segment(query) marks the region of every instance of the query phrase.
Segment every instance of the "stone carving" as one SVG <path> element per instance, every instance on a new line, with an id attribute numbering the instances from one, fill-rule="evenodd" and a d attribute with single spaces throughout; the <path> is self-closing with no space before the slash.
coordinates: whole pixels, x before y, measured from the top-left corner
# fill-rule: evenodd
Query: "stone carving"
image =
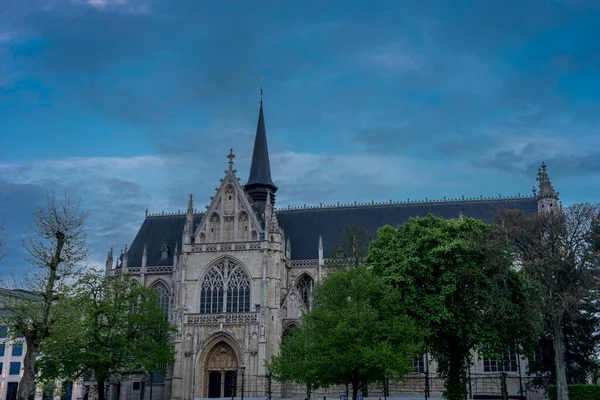
<path id="1" fill-rule="evenodd" d="M 237 359 L 232 348 L 228 344 L 221 342 L 212 350 L 207 363 L 207 370 L 237 370 L 238 366 Z"/>

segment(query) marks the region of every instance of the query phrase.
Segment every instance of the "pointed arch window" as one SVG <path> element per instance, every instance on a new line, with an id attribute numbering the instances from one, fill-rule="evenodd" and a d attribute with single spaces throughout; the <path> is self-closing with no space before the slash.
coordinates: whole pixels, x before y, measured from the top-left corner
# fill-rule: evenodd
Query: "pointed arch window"
<path id="1" fill-rule="evenodd" d="M 251 281 L 242 266 L 229 259 L 223 259 L 215 265 L 211 267 L 203 279 L 200 290 L 200 313 L 215 313 L 228 312 L 232 313 L 241 312 L 248 312 L 250 308 L 250 299 Z"/>
<path id="2" fill-rule="evenodd" d="M 158 301 L 160 306 L 164 311 L 168 319 L 169 311 L 169 291 L 165 284 L 161 282 L 158 282 L 151 288 L 158 293 Z"/>
<path id="3" fill-rule="evenodd" d="M 297 281 L 296 287 L 307 309 L 310 305 L 310 299 L 314 285 L 313 279 L 307 274 L 303 274 Z"/>

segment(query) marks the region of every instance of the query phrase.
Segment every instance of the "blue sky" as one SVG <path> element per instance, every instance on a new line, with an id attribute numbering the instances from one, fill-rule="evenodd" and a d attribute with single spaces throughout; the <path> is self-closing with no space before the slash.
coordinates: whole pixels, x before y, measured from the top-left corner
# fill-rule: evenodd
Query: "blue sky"
<path id="1" fill-rule="evenodd" d="M 80 197 L 89 211 L 90 264 L 103 264 L 108 247 L 119 249 L 132 241 L 146 211 L 175 211 L 186 208 L 188 193 L 194 193 L 197 207 L 203 210 L 227 166 L 228 148 L 234 147 L 238 176 L 246 180 L 258 112 L 260 76 L 264 77 L 265 113 L 274 182 L 279 186 L 278 206 L 327 203 L 530 193 L 539 164 L 544 161 L 564 204 L 600 200 L 600 2 L 594 0 L 402 1 L 227 1 L 169 0 L 0 0 L 0 217 L 9 235 L 0 274 L 23 267 L 21 242 L 31 221 L 30 212 L 49 189 Z"/>

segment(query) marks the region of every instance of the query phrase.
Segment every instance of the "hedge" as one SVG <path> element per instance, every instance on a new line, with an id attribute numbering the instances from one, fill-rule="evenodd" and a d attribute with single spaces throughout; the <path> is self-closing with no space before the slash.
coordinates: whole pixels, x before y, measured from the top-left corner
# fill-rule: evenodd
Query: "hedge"
<path id="1" fill-rule="evenodd" d="M 570 400 L 600 400 L 600 385 L 573 384 L 574 385 L 568 385 L 569 397 Z M 549 385 L 548 388 L 548 395 L 550 400 L 557 400 L 557 389 L 555 385 Z"/>

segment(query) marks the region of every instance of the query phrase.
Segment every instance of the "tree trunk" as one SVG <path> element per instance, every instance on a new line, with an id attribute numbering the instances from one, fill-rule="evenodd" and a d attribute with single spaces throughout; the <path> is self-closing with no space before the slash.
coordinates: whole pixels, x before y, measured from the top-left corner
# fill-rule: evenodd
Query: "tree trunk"
<path id="1" fill-rule="evenodd" d="M 32 343 L 26 343 L 26 351 L 24 359 L 23 368 L 23 376 L 18 386 L 18 393 L 17 398 L 20 400 L 28 400 L 30 395 L 34 389 L 35 382 L 34 367 L 35 362 L 36 358 L 37 346 Z"/>
<path id="2" fill-rule="evenodd" d="M 106 379 L 104 378 L 97 378 L 97 383 L 98 399 L 96 400 L 105 400 L 105 383 Z"/>
<path id="3" fill-rule="evenodd" d="M 444 398 L 448 400 L 464 400 L 467 396 L 468 392 L 466 382 L 463 365 L 463 361 L 466 357 L 460 349 L 454 352 L 449 355 L 449 367 L 445 382 Z"/>
<path id="4" fill-rule="evenodd" d="M 553 321 L 552 331 L 556 372 L 557 396 L 557 400 L 569 400 L 565 363 L 565 343 L 563 333 L 562 325 L 561 321 Z"/>
<path id="5" fill-rule="evenodd" d="M 352 400 L 357 400 L 358 392 L 359 388 L 359 384 L 357 384 L 353 382 L 352 385 Z"/>

